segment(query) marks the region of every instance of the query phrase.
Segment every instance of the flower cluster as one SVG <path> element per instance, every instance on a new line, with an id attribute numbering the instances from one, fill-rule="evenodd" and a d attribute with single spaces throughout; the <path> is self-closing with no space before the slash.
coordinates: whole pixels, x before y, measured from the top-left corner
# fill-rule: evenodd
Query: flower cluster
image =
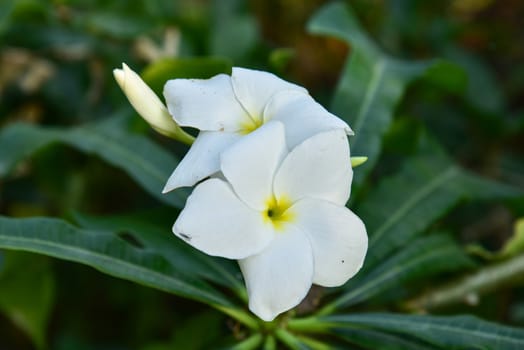
<path id="1" fill-rule="evenodd" d="M 123 70 L 115 70 L 115 77 L 137 111 L 156 129 L 169 134 L 181 125 L 200 129 L 196 140 L 167 182 L 164 193 L 183 186 L 196 186 L 173 227 L 173 232 L 192 246 L 210 255 L 238 260 L 248 290 L 250 310 L 263 320 L 270 321 L 279 314 L 292 308 L 302 301 L 313 284 L 330 287 L 342 285 L 361 268 L 367 249 L 367 235 L 363 222 L 345 206 L 350 194 L 352 171 L 347 135 L 353 133 L 348 125 L 315 102 L 305 89 L 285 81 L 269 73 L 233 67 L 232 75 L 220 74 L 208 80 L 176 79 L 167 82 L 164 89 L 167 108 L 150 91 L 135 73 L 124 65 Z"/>

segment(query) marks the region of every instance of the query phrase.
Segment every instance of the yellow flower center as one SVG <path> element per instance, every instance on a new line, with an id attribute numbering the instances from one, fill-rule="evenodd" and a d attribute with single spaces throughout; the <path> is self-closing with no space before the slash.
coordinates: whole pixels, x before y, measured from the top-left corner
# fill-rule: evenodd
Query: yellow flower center
<path id="1" fill-rule="evenodd" d="M 240 123 L 240 133 L 244 135 L 246 135 L 250 133 L 258 128 L 264 124 L 262 123 L 264 123 L 262 118 L 253 118 L 249 117 L 251 118 L 245 118 L 247 119 Z"/>
<path id="2" fill-rule="evenodd" d="M 292 203 L 286 196 L 282 196 L 278 199 L 272 196 L 266 202 L 266 209 L 261 213 L 264 217 L 265 221 L 272 223 L 276 230 L 280 230 L 284 227 L 285 223 L 293 221 L 295 216 L 293 212 L 289 210 Z"/>

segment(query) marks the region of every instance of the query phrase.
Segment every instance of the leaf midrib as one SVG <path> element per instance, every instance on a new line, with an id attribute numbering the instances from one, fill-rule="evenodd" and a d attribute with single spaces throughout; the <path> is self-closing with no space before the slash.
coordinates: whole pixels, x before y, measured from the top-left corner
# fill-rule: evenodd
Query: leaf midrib
<path id="1" fill-rule="evenodd" d="M 363 281 L 360 287 L 355 289 L 349 294 L 337 301 L 337 305 L 346 304 L 368 290 L 373 288 L 383 282 L 410 269 L 414 265 L 420 264 L 423 260 L 428 260 L 439 254 L 444 254 L 448 251 L 455 249 L 449 246 L 434 250 L 415 259 L 412 259 L 407 262 L 407 264 L 398 265 L 393 267 L 385 273 L 381 274 L 377 277 L 373 277 L 370 282 Z"/>
<path id="2" fill-rule="evenodd" d="M 85 249 L 73 246 L 60 244 L 45 240 L 35 238 L 19 237 L 7 236 L 7 241 L 0 240 L 0 247 L 7 249 L 18 249 L 51 256 L 62 259 L 70 260 L 79 263 L 86 264 L 106 272 L 110 272 L 112 270 L 95 265 L 68 255 L 67 252 L 76 253 L 80 256 L 92 257 L 103 263 L 119 265 L 123 269 L 133 270 L 144 275 L 153 275 L 159 280 L 164 281 L 168 285 L 174 285 L 181 289 L 187 289 L 187 292 L 183 292 L 189 297 L 193 299 L 196 294 L 202 296 L 211 301 L 216 302 L 224 306 L 225 300 L 221 300 L 210 294 L 206 293 L 180 281 L 172 278 L 169 276 L 147 268 L 120 259 L 116 259 L 109 255 L 106 255 Z M 160 286 L 151 284 L 151 286 L 170 293 L 183 294 L 178 292 L 174 292 L 168 288 L 163 288 Z M 60 251 L 65 252 L 65 256 L 60 254 Z M 32 248 L 25 245 L 32 245 Z"/>
<path id="3" fill-rule="evenodd" d="M 375 232 L 370 239 L 370 247 L 389 229 L 401 219 L 421 200 L 429 195 L 435 190 L 452 177 L 458 174 L 457 168 L 451 164 L 444 172 L 439 175 L 436 175 L 433 180 L 428 183 L 412 194 L 412 196 L 405 201 L 404 204 L 399 207 L 397 211 L 392 214 Z"/>
<path id="4" fill-rule="evenodd" d="M 351 140 L 352 145 L 356 144 L 360 134 L 359 131 L 363 126 L 365 121 L 369 115 L 369 111 L 374 100 L 378 92 L 381 85 L 380 83 L 383 79 L 385 74 L 387 61 L 384 59 L 378 61 L 373 65 L 372 72 L 372 76 L 367 87 L 364 99 L 361 105 L 358 113 L 355 120 L 354 127 L 354 131 L 355 133 Z"/>
<path id="5" fill-rule="evenodd" d="M 129 152 L 127 148 L 121 146 L 113 141 L 111 135 L 103 135 L 98 132 L 94 132 L 93 130 L 85 129 L 78 129 L 73 132 L 79 133 L 83 133 L 87 136 L 91 138 L 94 142 L 98 144 L 102 143 L 104 146 L 108 146 L 116 154 L 122 156 L 122 158 L 131 161 L 131 163 L 135 164 L 144 172 L 149 174 L 160 182 L 167 179 L 167 176 L 159 171 L 158 170 L 154 163 L 142 161 L 141 158 L 136 156 L 133 152 Z M 68 142 L 78 144 L 76 145 L 81 145 L 81 143 L 78 143 L 74 140 L 68 140 Z M 106 158 L 102 152 L 97 152 L 102 158 Z M 113 142 L 107 142 L 106 138 L 111 140 Z M 67 141 L 68 137 L 67 137 L 62 138 Z"/>
<path id="6" fill-rule="evenodd" d="M 405 325 L 412 326 L 414 325 L 419 328 L 436 328 L 441 331 L 457 333 L 458 334 L 464 334 L 498 341 L 502 340 L 507 341 L 516 345 L 524 345 L 524 340 L 520 340 L 513 337 L 509 337 L 505 335 L 502 336 L 498 334 L 485 333 L 484 331 L 480 331 L 476 330 L 466 331 L 462 328 L 457 328 L 457 325 L 452 326 L 444 325 L 436 323 L 425 323 L 422 327 L 420 321 L 402 320 L 400 319 L 390 320 L 382 318 L 376 320 L 378 320 L 377 324 L 384 325 L 394 324 L 395 326 L 399 326 L 399 323 Z M 371 325 L 373 325 L 374 319 L 370 317 L 366 318 L 371 321 Z M 388 329 L 391 331 L 398 331 L 396 327 L 395 329 Z M 356 321 L 360 324 L 362 323 Z"/>

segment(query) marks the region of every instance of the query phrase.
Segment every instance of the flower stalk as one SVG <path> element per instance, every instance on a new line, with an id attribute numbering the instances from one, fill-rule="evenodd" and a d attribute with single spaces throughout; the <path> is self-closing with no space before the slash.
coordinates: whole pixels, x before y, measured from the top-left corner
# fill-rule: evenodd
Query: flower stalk
<path id="1" fill-rule="evenodd" d="M 238 321 L 243 324 L 247 327 L 251 329 L 256 330 L 260 329 L 260 325 L 259 321 L 242 310 L 238 309 L 235 309 L 215 304 L 214 307 L 218 310 Z"/>
<path id="2" fill-rule="evenodd" d="M 276 350 L 276 341 L 274 336 L 270 334 L 268 335 L 267 335 L 265 340 L 264 343 L 263 349 L 266 350 Z"/>
<path id="3" fill-rule="evenodd" d="M 289 348 L 294 349 L 300 349 L 300 342 L 297 337 L 296 338 L 293 334 L 282 328 L 280 328 L 275 331 L 275 335 L 281 342 L 289 347 Z"/>
<path id="4" fill-rule="evenodd" d="M 329 329 L 329 325 L 316 317 L 306 317 L 308 318 L 294 319 L 290 319 L 287 324 L 287 328 L 293 331 L 307 333 L 326 333 Z"/>
<path id="5" fill-rule="evenodd" d="M 262 342 L 263 340 L 262 335 L 257 333 L 251 336 L 250 337 L 231 348 L 231 349 L 236 350 L 246 350 L 257 349 Z"/>
<path id="6" fill-rule="evenodd" d="M 404 305 L 407 309 L 416 311 L 433 309 L 455 303 L 467 301 L 470 298 L 476 299 L 479 294 L 493 291 L 502 286 L 510 283 L 524 274 L 524 254 L 495 265 L 486 267 L 464 278 L 460 282 L 455 282 L 418 297 L 409 301 Z"/>

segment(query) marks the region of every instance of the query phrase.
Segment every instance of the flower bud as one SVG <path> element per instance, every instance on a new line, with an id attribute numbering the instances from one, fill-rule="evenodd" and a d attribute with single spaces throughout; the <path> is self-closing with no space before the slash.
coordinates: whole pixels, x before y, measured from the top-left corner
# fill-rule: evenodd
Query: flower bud
<path id="1" fill-rule="evenodd" d="M 368 159 L 369 158 L 364 156 L 361 156 L 357 157 L 350 157 L 351 163 L 352 168 L 355 168 L 365 163 Z"/>
<path id="2" fill-rule="evenodd" d="M 139 76 L 124 63 L 122 63 L 123 69 L 113 69 L 114 77 L 125 94 L 131 104 L 140 116 L 146 120 L 156 131 L 168 137 L 177 138 L 177 134 L 180 132 L 178 126 L 156 94 L 151 90 Z"/>

